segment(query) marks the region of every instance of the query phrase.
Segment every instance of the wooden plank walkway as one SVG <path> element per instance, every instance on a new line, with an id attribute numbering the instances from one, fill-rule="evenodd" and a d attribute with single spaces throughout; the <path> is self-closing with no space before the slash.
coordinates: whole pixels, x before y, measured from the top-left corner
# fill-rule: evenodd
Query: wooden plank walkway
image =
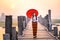
<path id="1" fill-rule="evenodd" d="M 54 36 L 53 38 L 53 35 L 48 31 L 46 27 L 42 25 L 38 22 L 38 27 L 37 34 L 37 38 L 35 39 L 33 39 L 33 35 L 32 28 L 32 22 L 29 22 L 25 30 L 24 31 L 24 36 L 20 37 L 22 36 L 18 36 L 18 40 L 56 40 Z"/>

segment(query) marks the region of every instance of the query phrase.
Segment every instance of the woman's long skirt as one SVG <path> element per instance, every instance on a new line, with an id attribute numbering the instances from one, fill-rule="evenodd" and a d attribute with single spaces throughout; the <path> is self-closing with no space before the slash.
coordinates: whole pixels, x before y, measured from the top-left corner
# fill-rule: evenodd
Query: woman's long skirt
<path id="1" fill-rule="evenodd" d="M 36 38 L 37 34 L 37 22 L 32 22 L 32 26 L 33 32 L 33 37 Z"/>

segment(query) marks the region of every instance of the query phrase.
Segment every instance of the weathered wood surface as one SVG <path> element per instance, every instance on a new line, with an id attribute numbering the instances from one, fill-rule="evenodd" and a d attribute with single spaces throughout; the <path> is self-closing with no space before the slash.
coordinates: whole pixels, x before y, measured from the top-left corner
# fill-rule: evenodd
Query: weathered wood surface
<path id="1" fill-rule="evenodd" d="M 42 25 L 38 22 L 37 32 L 37 36 L 36 40 L 52 40 L 56 40 L 54 36 L 48 31 L 46 27 Z M 24 34 L 21 38 L 21 36 L 18 36 L 18 40 L 34 40 L 36 39 L 33 39 L 33 35 L 32 28 L 32 22 L 29 22 L 25 30 L 24 29 Z"/>

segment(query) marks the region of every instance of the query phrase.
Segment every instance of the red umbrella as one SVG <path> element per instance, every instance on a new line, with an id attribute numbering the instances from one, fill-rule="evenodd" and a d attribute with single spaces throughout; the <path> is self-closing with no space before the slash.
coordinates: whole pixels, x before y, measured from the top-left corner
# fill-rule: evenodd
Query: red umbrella
<path id="1" fill-rule="evenodd" d="M 27 16 L 27 17 L 31 18 L 33 13 L 35 13 L 37 17 L 38 15 L 38 11 L 35 9 L 29 9 L 26 14 Z"/>

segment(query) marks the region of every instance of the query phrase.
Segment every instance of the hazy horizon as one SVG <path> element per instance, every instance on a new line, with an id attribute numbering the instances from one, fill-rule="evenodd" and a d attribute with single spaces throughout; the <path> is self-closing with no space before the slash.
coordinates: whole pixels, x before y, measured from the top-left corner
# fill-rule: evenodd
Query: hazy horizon
<path id="1" fill-rule="evenodd" d="M 27 10 L 32 9 L 32 8 L 38 10 L 40 16 L 41 15 L 44 17 L 47 13 L 48 15 L 48 10 L 51 9 L 52 20 L 53 19 L 60 19 L 60 0 L 0 0 L 0 16 L 1 14 L 1 13 L 5 13 L 7 15 L 13 15 L 15 17 L 21 15 L 27 16 L 26 15 Z"/>

